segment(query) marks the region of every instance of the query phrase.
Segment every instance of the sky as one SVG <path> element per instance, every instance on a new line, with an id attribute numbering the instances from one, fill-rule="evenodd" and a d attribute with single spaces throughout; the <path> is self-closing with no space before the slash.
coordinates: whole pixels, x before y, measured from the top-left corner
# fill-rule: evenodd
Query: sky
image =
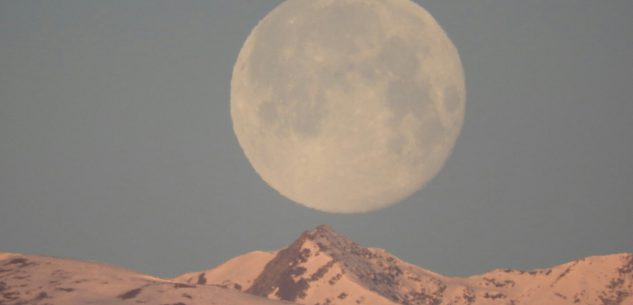
<path id="1" fill-rule="evenodd" d="M 474 1 L 417 1 L 439 21 L 460 52 L 466 77 L 467 107 L 463 130 L 444 169 L 421 191 L 393 207 L 367 214 L 335 215 L 304 208 L 282 197 L 259 178 L 243 155 L 232 129 L 229 107 L 231 70 L 244 40 L 259 20 L 282 1 L 213 0 L 199 1 L 139 0 L 90 1 L 80 0 L 36 1 L 0 1 L 0 251 L 47 255 L 102 262 L 164 277 L 209 268 L 247 251 L 279 249 L 312 227 L 325 223 L 362 245 L 383 248 L 403 259 L 436 272 L 451 275 L 469 275 L 497 268 L 542 268 L 586 256 L 633 251 L 633 102 L 631 91 L 633 76 L 633 2 L 628 0 L 594 1 L 585 0 L 535 1 L 482 0 Z"/>

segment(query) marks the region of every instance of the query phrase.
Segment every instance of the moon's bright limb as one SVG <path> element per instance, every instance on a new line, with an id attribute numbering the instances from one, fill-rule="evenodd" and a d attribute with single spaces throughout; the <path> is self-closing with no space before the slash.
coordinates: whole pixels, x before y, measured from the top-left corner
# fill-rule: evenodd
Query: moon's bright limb
<path id="1" fill-rule="evenodd" d="M 441 28 L 428 12 L 410 0 L 287 0 L 272 11 L 255 27 L 243 46 L 234 68 L 231 86 L 231 112 L 235 133 L 249 161 L 263 180 L 286 197 L 308 207 L 328 212 L 343 213 L 365 212 L 389 206 L 417 191 L 436 175 L 450 154 L 463 123 L 465 104 L 465 89 L 463 71 L 457 50 Z"/>

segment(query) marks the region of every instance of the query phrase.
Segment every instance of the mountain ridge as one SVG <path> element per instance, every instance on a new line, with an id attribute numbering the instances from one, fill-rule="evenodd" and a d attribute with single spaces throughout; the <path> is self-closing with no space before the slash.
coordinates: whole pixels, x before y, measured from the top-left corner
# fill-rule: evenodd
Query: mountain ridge
<path id="1" fill-rule="evenodd" d="M 568 305 L 633 305 L 633 254 L 627 253 L 586 257 L 555 266 L 533 270 L 495 269 L 479 275 L 463 276 L 445 276 L 406 262 L 382 249 L 364 247 L 336 232 L 329 226 L 323 225 L 306 231 L 285 248 L 275 251 L 255 251 L 235 257 L 209 270 L 186 273 L 171 279 L 163 279 L 113 266 L 52 257 L 0 252 L 0 305 L 88 304 L 105 305 L 126 304 L 187 305 L 226 304 L 261 305 L 299 304 L 308 305 Z"/>
<path id="2" fill-rule="evenodd" d="M 210 304 L 225 305 L 233 304 L 254 305 L 285 305 L 289 302 L 275 301 L 234 291 L 213 285 L 192 285 L 167 279 L 163 279 L 113 266 L 61 258 L 0 252 L 0 305 L 79 305 L 83 304 L 106 305 L 134 304 L 163 305 L 206 305 Z"/>
<path id="3" fill-rule="evenodd" d="M 323 225 L 305 232 L 285 249 L 270 253 L 267 261 L 257 261 L 261 273 L 247 277 L 218 277 L 212 269 L 175 278 L 184 281 L 191 281 L 191 276 L 197 274 L 209 278 L 209 283 L 219 283 L 237 289 L 230 283 L 239 282 L 240 291 L 272 299 L 279 299 L 305 304 L 400 304 L 411 305 L 434 304 L 468 305 L 491 304 L 588 304 L 611 305 L 633 304 L 633 255 L 629 253 L 585 257 L 563 264 L 540 269 L 526 270 L 499 268 L 478 275 L 462 276 L 445 276 L 406 262 L 382 249 L 374 248 L 365 248 L 336 232 L 329 226 Z M 245 255 L 241 256 L 242 262 L 258 260 Z M 586 283 L 585 277 L 593 280 Z M 591 267 L 598 264 L 599 268 Z"/>

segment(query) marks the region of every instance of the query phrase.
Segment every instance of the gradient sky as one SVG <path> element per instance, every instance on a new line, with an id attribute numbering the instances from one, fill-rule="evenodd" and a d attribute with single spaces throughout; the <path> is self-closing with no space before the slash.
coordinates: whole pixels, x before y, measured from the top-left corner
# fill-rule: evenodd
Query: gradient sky
<path id="1" fill-rule="evenodd" d="M 50 255 L 105 262 L 164 277 L 208 268 L 250 250 L 279 248 L 295 239 L 303 230 L 325 223 L 363 245 L 384 248 L 405 260 L 443 274 L 474 274 L 498 267 L 527 268 L 545 267 L 584 256 L 633 251 L 633 2 L 629 0 L 593 1 L 586 0 L 534 1 L 483 0 L 477 1 L 441 0 L 417 1 L 434 15 L 461 52 L 468 89 L 466 121 L 454 152 L 441 173 L 425 189 L 394 207 L 364 215 L 333 215 L 310 210 L 288 201 L 262 182 L 246 160 L 233 134 L 229 112 L 229 89 L 232 67 L 242 44 L 255 23 L 281 1 L 220 0 L 200 1 L 135 0 L 99 1 L 71 0 L 41 1 L 0 1 L 0 251 Z"/>

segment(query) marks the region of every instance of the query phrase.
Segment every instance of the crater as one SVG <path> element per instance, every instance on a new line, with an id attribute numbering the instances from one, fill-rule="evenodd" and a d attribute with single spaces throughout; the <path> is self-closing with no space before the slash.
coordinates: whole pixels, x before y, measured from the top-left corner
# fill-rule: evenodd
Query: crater
<path id="1" fill-rule="evenodd" d="M 394 115 L 394 120 L 398 121 L 402 120 L 404 116 L 410 113 L 419 118 L 424 116 L 424 112 L 429 109 L 432 104 L 432 100 L 430 94 L 430 88 L 428 84 L 418 83 L 411 79 L 402 79 L 390 83 L 387 92 L 387 102 Z"/>

